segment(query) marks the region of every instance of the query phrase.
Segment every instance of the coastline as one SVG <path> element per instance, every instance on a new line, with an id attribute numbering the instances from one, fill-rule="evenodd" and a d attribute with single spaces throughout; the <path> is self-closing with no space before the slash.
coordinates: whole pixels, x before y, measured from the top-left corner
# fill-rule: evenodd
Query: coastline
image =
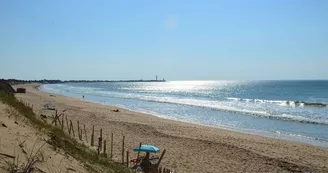
<path id="1" fill-rule="evenodd" d="M 328 148 L 328 140 L 324 134 L 317 135 L 318 130 L 314 130 L 315 126 L 324 124 L 327 131 L 328 129 L 327 122 L 312 118 L 303 117 L 293 113 L 287 114 L 282 111 L 282 113 L 270 113 L 273 109 L 258 111 L 246 108 L 245 110 L 239 107 L 238 109 L 224 108 L 217 107 L 211 105 L 219 105 L 222 103 L 211 103 L 211 104 L 200 102 L 182 102 L 177 99 L 161 99 L 161 97 L 152 97 L 146 98 L 138 96 L 120 95 L 113 94 L 112 96 L 105 94 L 96 92 L 95 95 L 85 93 L 86 99 L 83 101 L 113 106 L 131 111 L 155 116 L 161 118 L 182 122 L 195 124 L 203 126 L 212 127 L 232 131 L 256 135 L 272 138 L 304 143 Z M 314 103 L 316 102 L 301 101 L 277 100 L 253 99 L 242 98 L 226 97 L 227 100 L 234 100 L 231 102 L 236 102 L 237 106 L 242 102 L 262 102 L 282 105 L 286 108 L 288 104 L 295 104 L 300 103 L 307 104 Z M 82 98 L 83 92 L 67 91 L 63 88 L 58 86 L 45 84 L 39 87 L 39 91 L 57 94 L 78 99 Z M 194 113 L 190 113 L 184 114 L 187 108 L 196 109 Z M 209 114 L 207 109 L 216 110 Z M 73 83 L 68 86 L 73 86 L 78 83 Z M 256 117 L 254 124 L 252 117 Z M 268 123 L 266 127 L 261 125 Z M 315 103 L 320 104 L 324 104 L 319 102 Z M 180 107 L 183 111 L 179 111 Z M 65 90 L 62 93 L 61 89 Z M 221 118 L 223 121 L 219 122 Z M 224 102 L 222 105 L 226 105 Z M 281 122 L 286 124 L 280 124 Z"/>
<path id="2" fill-rule="evenodd" d="M 152 115 L 131 111 L 117 107 L 88 102 L 79 99 L 43 92 L 37 89 L 38 84 L 16 85 L 14 88 L 22 86 L 27 89 L 27 94 L 16 94 L 17 97 L 35 105 L 37 114 L 42 113 L 42 108 L 44 104 L 49 103 L 55 105 L 57 109 L 62 110 L 66 109 L 65 114 L 69 116 L 73 121 L 78 120 L 83 123 L 90 129 L 93 124 L 102 129 L 107 136 L 112 132 L 118 134 L 127 136 L 127 148 L 131 149 L 139 144 L 139 142 L 148 143 L 157 145 L 162 149 L 168 149 L 167 153 L 163 160 L 163 164 L 168 167 L 175 168 L 179 172 L 287 172 L 304 172 L 309 171 L 324 172 L 328 172 L 328 149 L 311 145 L 254 135 L 233 131 L 183 122 L 160 118 Z M 114 149 L 114 159 L 120 159 L 119 148 Z M 116 145 L 120 145 L 120 139 L 115 139 Z M 120 112 L 112 112 L 113 109 L 120 109 Z"/>

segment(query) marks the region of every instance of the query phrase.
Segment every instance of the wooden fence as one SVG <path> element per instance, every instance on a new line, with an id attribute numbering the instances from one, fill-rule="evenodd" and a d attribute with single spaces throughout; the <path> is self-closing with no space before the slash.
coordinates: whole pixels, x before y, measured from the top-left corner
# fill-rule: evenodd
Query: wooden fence
<path id="1" fill-rule="evenodd" d="M 81 125 L 78 119 L 74 124 L 64 112 L 58 114 L 58 109 L 54 109 L 54 114 L 52 118 L 51 124 L 60 128 L 65 132 L 71 136 L 75 138 L 75 137 L 82 142 L 93 147 L 95 146 L 95 127 L 93 124 L 91 133 L 87 132 L 85 124 Z M 102 129 L 100 129 L 97 144 L 97 154 L 101 157 L 107 158 L 113 161 L 113 155 L 114 135 L 112 132 L 110 140 L 103 139 L 103 134 Z M 130 168 L 130 162 L 129 157 L 130 153 L 129 150 L 125 151 L 125 136 L 122 136 L 121 157 L 121 164 L 126 166 L 126 167 Z M 176 171 L 165 168 L 159 165 L 161 162 L 165 154 L 166 150 L 163 150 L 158 162 L 152 169 L 150 173 L 176 173 Z M 28 103 L 21 100 L 25 106 L 30 107 L 33 111 L 33 105 Z M 88 134 L 90 134 L 90 143 L 88 138 Z M 139 151 L 136 158 L 139 159 Z M 109 145 L 107 149 L 107 140 Z M 141 141 L 139 146 L 141 146 Z M 76 126 L 73 125 L 76 124 Z"/>

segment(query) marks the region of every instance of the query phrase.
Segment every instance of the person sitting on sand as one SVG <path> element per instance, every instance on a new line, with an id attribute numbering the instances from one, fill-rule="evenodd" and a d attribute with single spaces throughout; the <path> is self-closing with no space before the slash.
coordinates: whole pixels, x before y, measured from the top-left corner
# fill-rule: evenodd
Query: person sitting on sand
<path id="1" fill-rule="evenodd" d="M 150 159 L 149 161 L 150 154 L 151 153 L 147 152 L 145 158 L 141 161 L 140 165 L 143 170 L 145 173 L 149 173 L 150 172 L 151 164 Z"/>

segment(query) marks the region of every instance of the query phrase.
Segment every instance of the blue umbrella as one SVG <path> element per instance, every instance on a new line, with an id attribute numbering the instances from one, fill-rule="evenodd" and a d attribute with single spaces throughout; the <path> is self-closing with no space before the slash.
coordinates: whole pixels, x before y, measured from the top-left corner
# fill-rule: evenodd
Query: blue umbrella
<path id="1" fill-rule="evenodd" d="M 140 152 L 145 152 L 156 153 L 160 152 L 160 149 L 157 147 L 153 145 L 141 145 L 140 149 L 139 146 L 132 150 L 135 152 L 142 151 Z"/>

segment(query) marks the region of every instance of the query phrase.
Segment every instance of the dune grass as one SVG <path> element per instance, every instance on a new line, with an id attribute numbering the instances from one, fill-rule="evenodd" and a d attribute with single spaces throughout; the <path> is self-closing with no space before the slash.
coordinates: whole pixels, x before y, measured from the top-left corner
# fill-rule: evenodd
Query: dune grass
<path id="1" fill-rule="evenodd" d="M 8 93 L 0 90 L 0 100 L 4 103 L 12 107 L 18 111 L 21 115 L 25 116 L 34 127 L 41 131 L 45 131 L 49 135 L 50 139 L 47 142 L 55 148 L 53 149 L 60 149 L 64 151 L 71 156 L 85 164 L 87 169 L 91 172 L 98 172 L 92 168 L 92 165 L 96 165 L 102 168 L 102 172 L 107 171 L 105 172 L 126 173 L 131 172 L 127 168 L 119 164 L 98 156 L 96 152 L 91 150 L 86 146 L 78 142 L 62 130 L 47 123 L 37 118 L 32 109 L 24 104 L 24 103 L 18 100 L 12 93 Z"/>

